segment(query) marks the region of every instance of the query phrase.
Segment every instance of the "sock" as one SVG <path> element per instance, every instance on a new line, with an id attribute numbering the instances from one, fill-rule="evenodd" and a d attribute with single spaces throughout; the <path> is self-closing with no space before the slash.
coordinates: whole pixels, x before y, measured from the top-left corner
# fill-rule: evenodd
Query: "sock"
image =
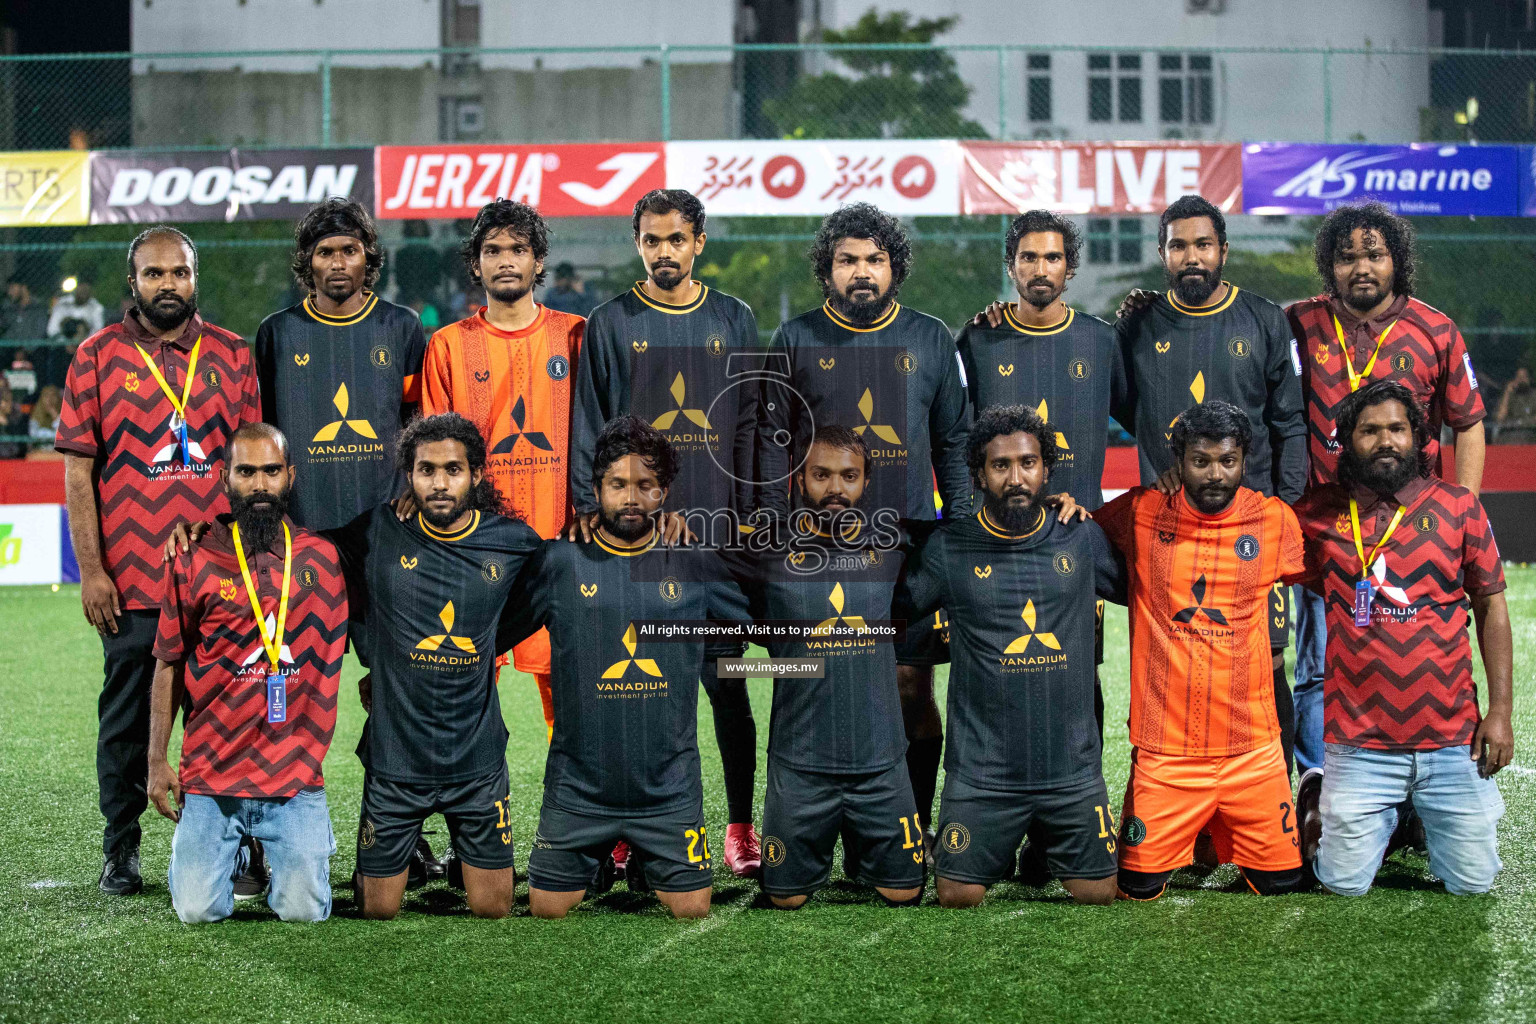
<path id="1" fill-rule="evenodd" d="M 1294 761 L 1294 745 L 1295 723 L 1294 704 L 1290 683 L 1284 668 L 1284 650 L 1276 650 L 1272 652 L 1274 658 L 1273 681 L 1276 708 L 1281 735 L 1281 741 L 1288 777 L 1291 773 Z"/>
<path id="2" fill-rule="evenodd" d="M 942 736 L 910 739 L 906 757 L 908 770 L 917 810 L 926 828 L 933 828 L 932 810 L 937 782 L 937 775 L 941 760 L 943 740 Z"/>
<path id="3" fill-rule="evenodd" d="M 716 679 L 714 662 L 706 662 L 704 676 L 705 688 L 712 706 L 715 736 L 720 751 L 729 819 L 730 824 L 753 822 L 757 733 L 745 681 L 738 679 Z"/>

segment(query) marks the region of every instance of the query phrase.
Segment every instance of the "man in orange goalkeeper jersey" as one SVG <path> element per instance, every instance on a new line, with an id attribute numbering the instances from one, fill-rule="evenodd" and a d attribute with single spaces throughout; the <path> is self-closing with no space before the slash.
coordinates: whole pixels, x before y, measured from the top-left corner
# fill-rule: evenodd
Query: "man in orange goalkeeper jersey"
<path id="1" fill-rule="evenodd" d="M 476 424 L 489 447 L 486 472 L 511 510 L 546 540 L 556 537 L 570 524 L 569 445 L 574 375 L 585 319 L 535 303 L 532 289 L 544 281 L 548 242 L 547 226 L 536 210 L 525 204 L 499 199 L 481 208 L 462 251 L 471 279 L 485 288 L 486 303 L 473 315 L 436 331 L 429 343 L 422 372 L 422 413 L 458 412 Z M 513 649 L 516 669 L 536 675 L 548 728 L 552 728 L 550 646 L 547 631 L 541 630 Z"/>
<path id="2" fill-rule="evenodd" d="M 1125 557 L 1130 580 L 1131 668 L 1130 737 L 1134 755 L 1121 821 L 1118 886 L 1123 897 L 1146 900 L 1160 896 L 1172 871 L 1191 862 L 1198 833 L 1209 828 L 1219 861 L 1237 864 L 1250 887 L 1263 895 L 1295 891 L 1302 886 L 1299 836 L 1276 710 L 1268 624 L 1268 596 L 1276 581 L 1300 571 L 1303 563 L 1301 534 L 1295 514 L 1282 502 L 1241 485 L 1253 436 L 1248 416 L 1231 404 L 1213 400 L 1186 410 L 1174 423 L 1171 447 L 1182 472 L 1182 488 L 1172 495 L 1137 487 L 1101 508 L 1093 517 Z"/>

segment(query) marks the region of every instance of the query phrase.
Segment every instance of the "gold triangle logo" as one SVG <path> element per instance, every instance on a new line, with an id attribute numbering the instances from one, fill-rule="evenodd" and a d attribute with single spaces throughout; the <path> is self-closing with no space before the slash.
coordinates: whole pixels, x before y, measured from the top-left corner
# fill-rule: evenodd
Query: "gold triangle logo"
<path id="1" fill-rule="evenodd" d="M 363 419 L 347 419 L 350 401 L 346 386 L 344 382 L 340 385 L 332 401 L 339 415 L 338 419 L 324 425 L 314 436 L 313 442 L 327 442 L 335 440 L 343 423 L 361 436 L 371 439 L 377 439 L 377 434 L 369 422 Z"/>

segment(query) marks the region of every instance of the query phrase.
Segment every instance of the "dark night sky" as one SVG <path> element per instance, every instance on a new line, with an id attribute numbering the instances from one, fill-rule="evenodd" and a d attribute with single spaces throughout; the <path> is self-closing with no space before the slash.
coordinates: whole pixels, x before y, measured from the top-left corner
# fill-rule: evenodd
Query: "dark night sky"
<path id="1" fill-rule="evenodd" d="M 129 0 L 0 0 L 0 21 L 16 31 L 16 51 L 25 54 L 73 52 L 126 52 L 129 48 L 130 13 Z"/>

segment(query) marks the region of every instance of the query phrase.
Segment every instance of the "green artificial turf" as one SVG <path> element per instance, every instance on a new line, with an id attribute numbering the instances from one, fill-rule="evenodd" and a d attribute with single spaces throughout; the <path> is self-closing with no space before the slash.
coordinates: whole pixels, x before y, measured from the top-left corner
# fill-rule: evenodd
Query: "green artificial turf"
<path id="1" fill-rule="evenodd" d="M 100 832 L 93 765 L 100 645 L 80 614 L 77 588 L 0 588 L 0 617 L 10 638 L 0 656 L 0 1018 L 7 1021 L 304 1022 L 580 1021 L 657 1022 L 848 1020 L 857 1022 L 1108 1021 L 1459 1021 L 1536 1020 L 1536 860 L 1531 845 L 1536 796 L 1536 706 L 1520 691 L 1536 670 L 1536 568 L 1510 571 L 1510 606 L 1516 626 L 1516 760 L 1498 779 L 1509 808 L 1501 831 L 1505 869 L 1491 897 L 1450 898 L 1428 877 L 1422 859 L 1398 856 L 1388 863 L 1370 896 L 1355 900 L 1316 894 L 1264 899 L 1242 890 L 1231 867 L 1202 878 L 1185 871 L 1157 903 L 1076 908 L 1057 885 L 1039 891 L 1002 883 L 976 911 L 941 911 L 928 893 L 923 907 L 895 910 L 838 880 L 797 913 L 765 909 L 755 885 L 730 878 L 723 866 L 725 807 L 706 699 L 700 709 L 707 810 L 717 864 L 714 912 L 705 922 L 673 922 L 655 901 L 618 889 L 553 924 L 529 918 L 523 886 L 513 918 L 478 922 L 440 882 L 411 894 L 397 922 L 358 920 L 348 888 L 338 885 L 333 919 L 318 926 L 283 926 L 260 903 L 220 925 L 185 928 L 172 914 L 164 879 L 172 826 L 149 811 L 144 818 L 144 894 L 112 899 L 97 892 Z M 508 676 L 502 689 L 521 878 L 539 802 L 545 743 L 537 695 L 528 677 Z M 356 662 L 348 661 L 338 731 L 325 769 L 338 848 L 331 874 L 339 883 L 351 874 L 362 771 L 353 753 L 363 718 L 355 693 Z M 1110 721 L 1105 770 L 1117 803 L 1127 772 L 1125 618 L 1112 614 L 1103 675 Z M 766 741 L 769 685 L 752 683 L 761 743 Z"/>

